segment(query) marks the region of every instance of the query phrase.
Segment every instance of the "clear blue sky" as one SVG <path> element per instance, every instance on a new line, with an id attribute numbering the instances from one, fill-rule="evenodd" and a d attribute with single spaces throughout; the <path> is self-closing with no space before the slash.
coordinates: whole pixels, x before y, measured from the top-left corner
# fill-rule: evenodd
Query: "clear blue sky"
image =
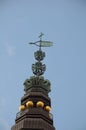
<path id="1" fill-rule="evenodd" d="M 54 126 L 59 130 L 79 130 L 86 129 L 86 1 L 84 0 L 14 0 L 0 0 L 0 130 L 10 130 L 11 127 L 15 122 L 16 113 L 19 111 L 18 109 L 20 105 L 20 100 L 24 93 L 23 90 L 23 83 L 25 79 L 33 75 L 31 70 L 31 66 L 35 61 L 34 56 L 34 52 L 38 48 L 27 45 L 27 42 L 34 41 L 38 40 L 38 36 L 40 32 L 44 32 L 44 40 L 49 40 L 53 42 L 54 46 L 50 48 L 46 48 L 42 49 L 46 52 L 46 57 L 44 61 L 47 67 L 47 71 L 45 72 L 44 76 L 50 80 L 52 85 L 52 90 L 50 94 L 51 99 L 52 103 L 52 113 L 54 117 Z"/>

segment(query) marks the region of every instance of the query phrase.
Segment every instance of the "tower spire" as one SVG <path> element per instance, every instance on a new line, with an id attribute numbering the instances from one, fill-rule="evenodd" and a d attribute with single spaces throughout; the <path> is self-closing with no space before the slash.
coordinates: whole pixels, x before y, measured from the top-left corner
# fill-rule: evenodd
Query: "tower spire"
<path id="1" fill-rule="evenodd" d="M 39 48 L 35 53 L 34 51 L 34 56 L 36 60 L 37 61 L 33 64 L 32 65 L 32 71 L 34 75 L 35 76 L 32 76 L 28 79 L 25 80 L 24 85 L 24 89 L 25 93 L 23 97 L 21 99 L 21 104 L 19 108 L 20 111 L 16 114 L 16 116 L 15 125 L 10 129 L 13 130 L 55 130 L 54 126 L 53 125 L 53 117 L 51 113 L 50 114 L 51 106 L 51 100 L 48 95 L 48 94 L 51 90 L 50 86 L 52 85 L 48 79 L 44 79 L 43 75 L 46 69 L 46 65 L 44 64 L 42 64 L 42 60 L 43 60 L 45 56 L 45 52 L 43 52 L 41 48 L 43 47 L 47 47 L 52 46 L 52 42 L 48 41 L 43 41 L 42 38 L 43 34 L 41 33 L 39 37 L 40 39 L 39 41 L 35 42 L 30 42 L 30 44 L 38 46 Z"/>

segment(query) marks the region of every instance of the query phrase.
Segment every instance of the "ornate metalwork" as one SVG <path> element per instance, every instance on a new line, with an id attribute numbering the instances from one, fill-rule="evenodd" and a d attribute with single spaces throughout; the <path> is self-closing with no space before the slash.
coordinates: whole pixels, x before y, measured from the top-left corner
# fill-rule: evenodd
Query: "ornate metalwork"
<path id="1" fill-rule="evenodd" d="M 33 74 L 37 75 L 38 76 L 43 75 L 46 69 L 46 65 L 44 63 L 43 65 L 41 61 L 44 59 L 45 55 L 45 51 L 44 53 L 41 49 L 41 47 L 49 47 L 53 45 L 53 43 L 49 41 L 42 41 L 42 36 L 45 34 L 41 33 L 39 37 L 41 39 L 39 41 L 33 42 L 28 43 L 31 44 L 35 45 L 39 47 L 39 50 L 34 53 L 34 55 L 35 59 L 39 62 L 37 62 L 34 64 L 32 64 L 32 68 Z"/>
<path id="2" fill-rule="evenodd" d="M 38 76 L 43 75 L 46 69 L 46 65 L 41 63 L 42 62 L 37 62 L 34 64 L 32 64 L 32 70 L 34 74 Z"/>
<path id="3" fill-rule="evenodd" d="M 38 46 L 41 50 L 41 47 L 49 47 L 53 45 L 53 42 L 49 41 L 42 41 L 42 36 L 45 34 L 41 33 L 39 37 L 41 39 L 38 41 L 34 42 L 30 42 L 29 44 Z"/>
<path id="4" fill-rule="evenodd" d="M 45 52 L 44 52 L 40 50 L 39 50 L 35 52 L 34 55 L 36 60 L 41 61 L 43 60 L 45 56 Z"/>
<path id="5" fill-rule="evenodd" d="M 51 91 L 51 86 L 50 88 L 51 84 L 50 82 L 47 78 L 46 81 L 43 76 L 38 76 L 40 77 L 35 76 L 31 76 L 33 77 L 30 77 L 30 79 L 26 79 L 24 83 L 24 90 L 26 93 L 31 89 L 29 88 L 35 87 L 39 87 L 44 89 L 44 91 L 45 89 L 47 93 Z"/>
<path id="6" fill-rule="evenodd" d="M 37 61 L 37 62 L 34 63 L 36 64 L 32 64 L 32 69 L 34 76 L 30 77 L 30 79 L 26 79 L 24 83 L 24 90 L 26 93 L 31 89 L 29 88 L 36 87 L 40 87 L 44 89 L 47 93 L 51 91 L 50 87 L 51 85 L 51 84 L 49 80 L 44 80 L 44 77 L 42 76 L 44 73 L 46 69 L 46 65 L 41 62 L 44 58 L 45 56 L 45 51 L 44 53 L 41 49 L 41 47 L 48 47 L 52 46 L 52 42 L 48 41 L 42 41 L 42 38 L 43 34 L 41 33 L 39 37 L 41 39 L 39 41 L 35 42 L 31 42 L 29 43 L 35 45 L 39 47 L 39 51 L 38 49 L 34 54 L 34 56 Z"/>

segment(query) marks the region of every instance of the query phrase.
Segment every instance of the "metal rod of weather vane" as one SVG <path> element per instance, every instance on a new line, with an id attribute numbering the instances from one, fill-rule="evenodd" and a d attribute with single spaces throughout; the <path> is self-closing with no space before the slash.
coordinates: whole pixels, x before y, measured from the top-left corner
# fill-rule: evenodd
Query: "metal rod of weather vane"
<path id="1" fill-rule="evenodd" d="M 41 52 L 41 48 L 42 40 L 42 36 L 45 35 L 41 32 L 39 37 L 40 39 L 39 49 Z"/>

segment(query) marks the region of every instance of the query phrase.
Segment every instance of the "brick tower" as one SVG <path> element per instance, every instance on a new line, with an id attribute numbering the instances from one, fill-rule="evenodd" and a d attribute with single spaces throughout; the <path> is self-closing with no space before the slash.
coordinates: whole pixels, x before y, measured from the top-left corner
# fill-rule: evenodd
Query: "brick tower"
<path id="1" fill-rule="evenodd" d="M 32 69 L 34 76 L 32 76 L 28 79 L 25 80 L 24 85 L 24 89 L 25 93 L 23 97 L 21 99 L 21 106 L 19 108 L 20 110 L 21 111 L 16 114 L 15 124 L 16 125 L 12 126 L 11 130 L 55 130 L 54 126 L 53 125 L 53 117 L 51 113 L 50 114 L 51 106 L 51 100 L 49 96 L 48 95 L 49 92 L 51 91 L 50 86 L 51 85 L 49 80 L 44 79 L 43 75 L 46 69 L 46 65 L 41 62 L 44 58 L 45 56 L 45 52 L 43 52 L 41 48 L 43 47 L 47 47 L 52 46 L 52 42 L 48 41 L 42 41 L 42 34 L 43 36 L 42 32 L 40 36 L 39 35 L 40 40 L 36 42 L 32 43 L 29 43 L 35 45 L 39 47 L 39 51 L 38 49 L 34 54 L 36 60 L 35 64 L 32 64 Z"/>

